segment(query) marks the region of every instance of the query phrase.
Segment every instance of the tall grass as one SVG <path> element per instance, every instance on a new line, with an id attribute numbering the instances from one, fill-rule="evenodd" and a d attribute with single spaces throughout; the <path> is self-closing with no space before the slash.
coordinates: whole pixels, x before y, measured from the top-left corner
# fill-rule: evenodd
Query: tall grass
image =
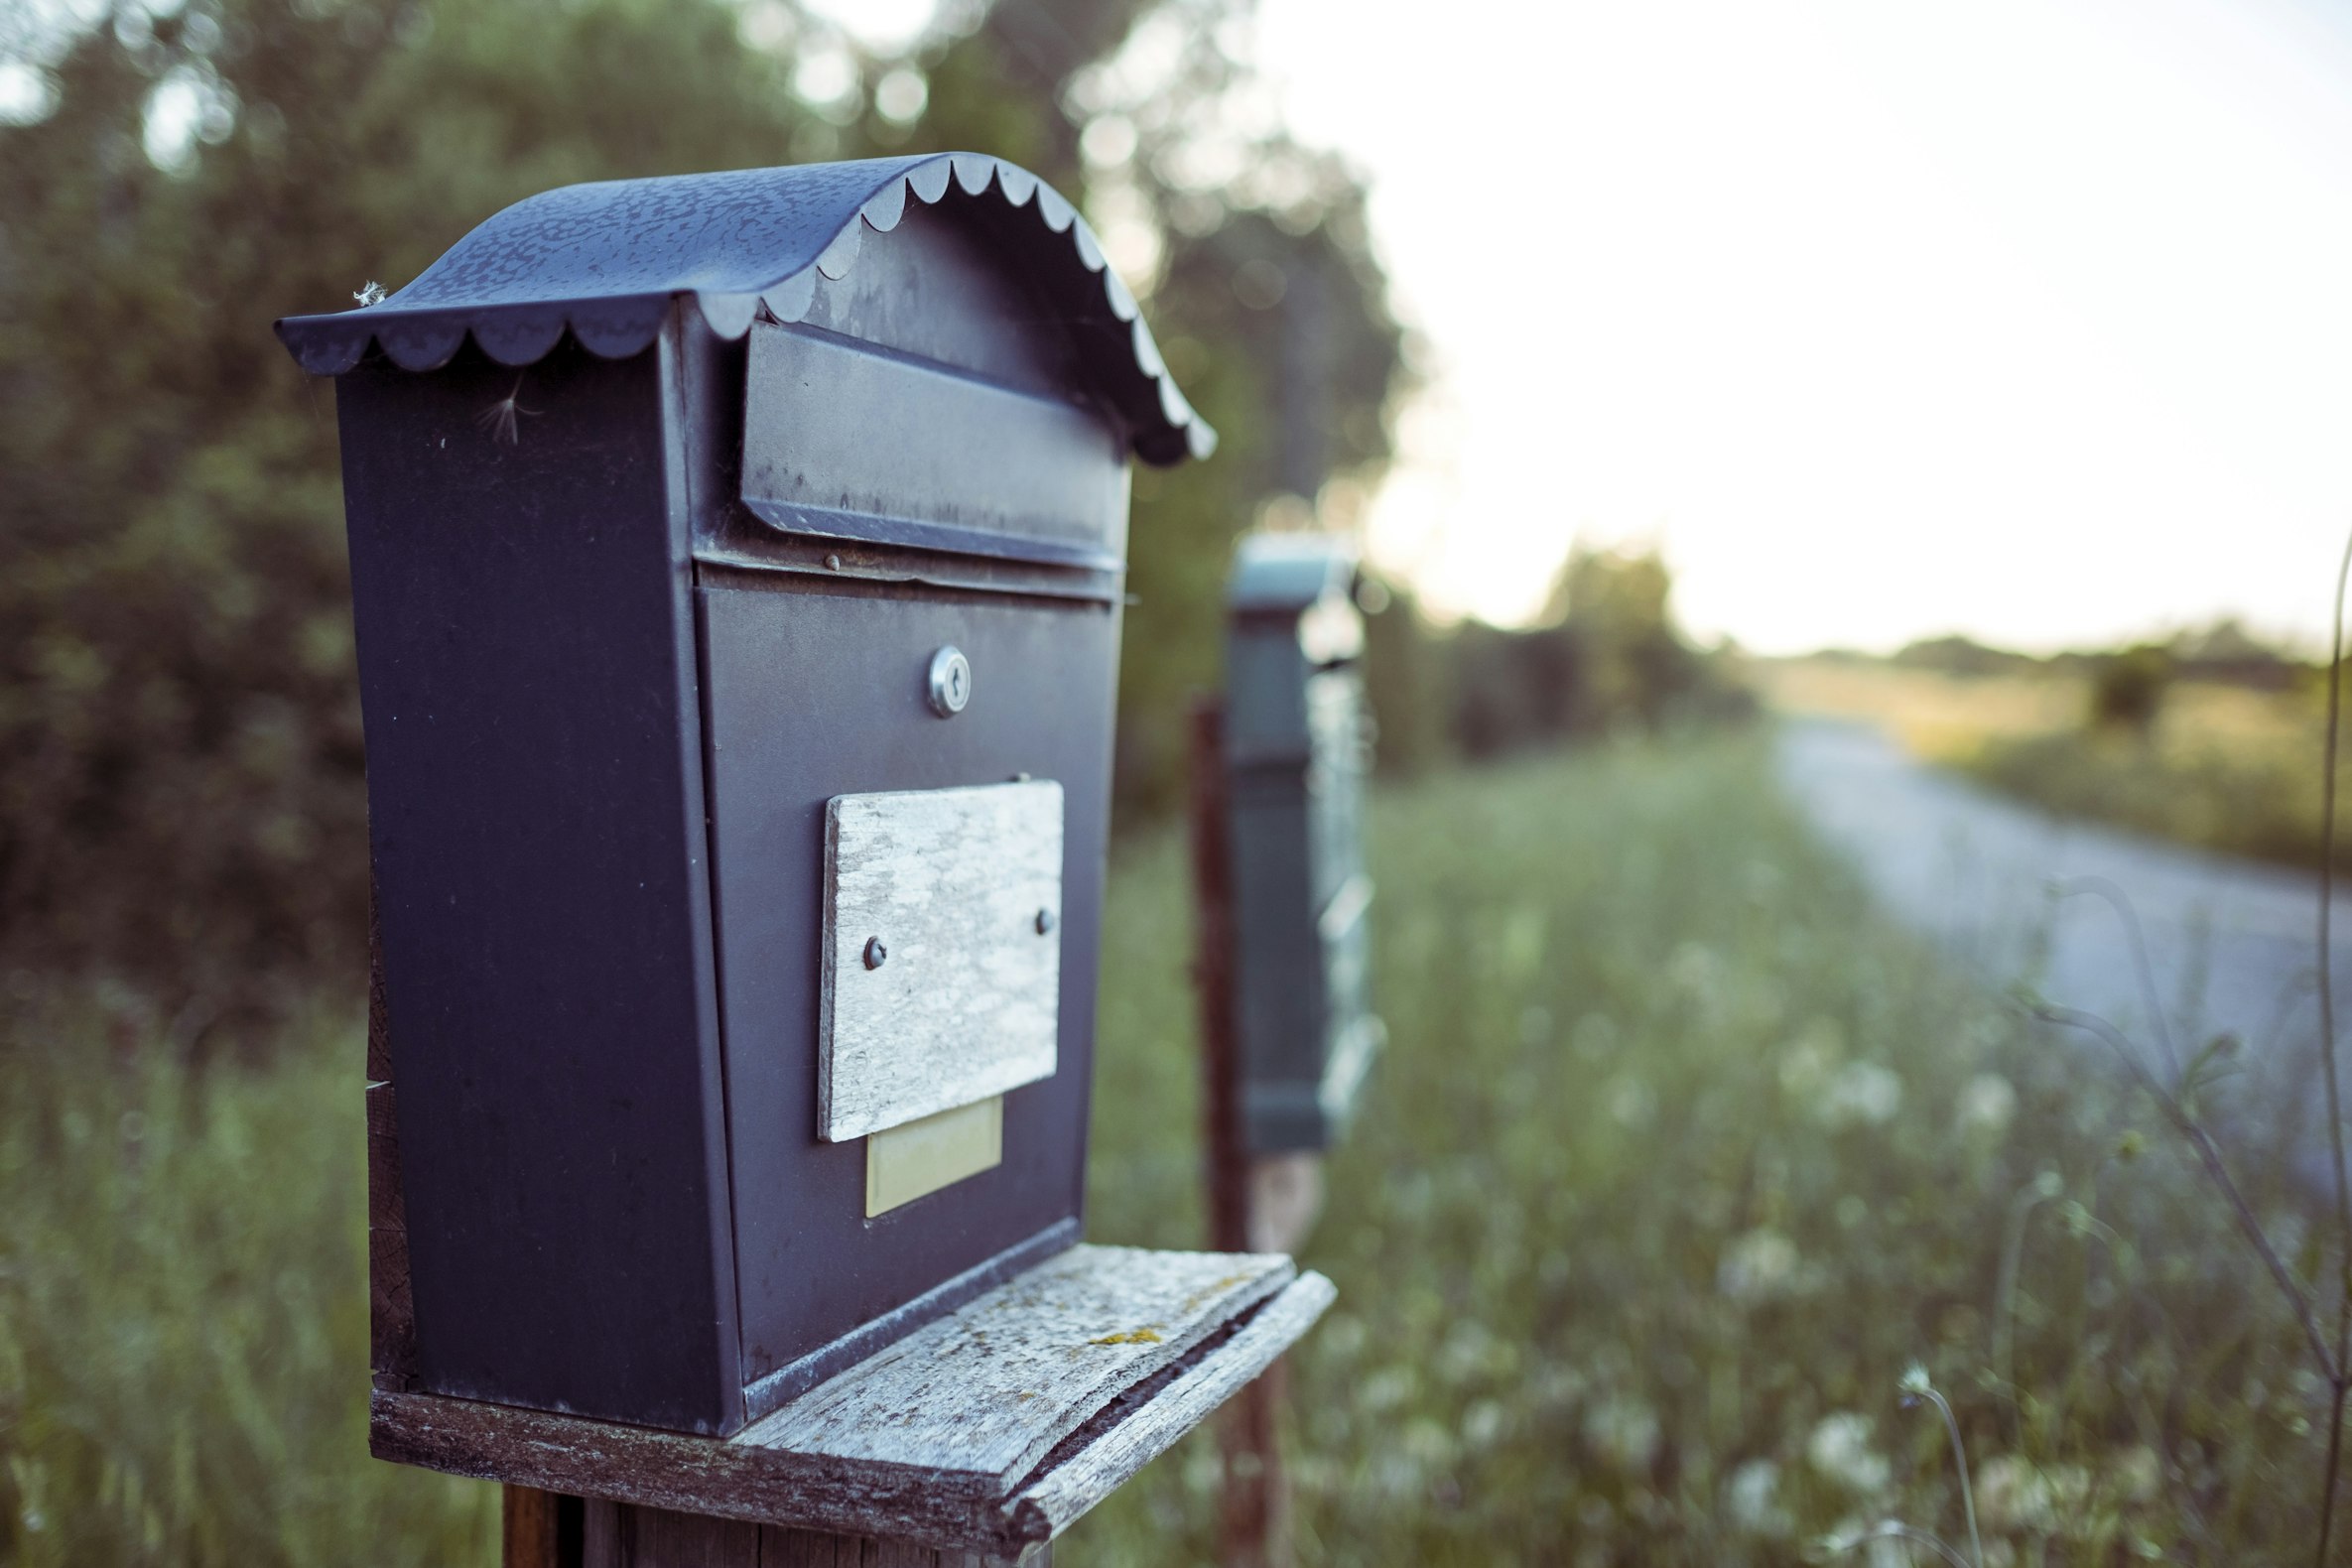
<path id="1" fill-rule="evenodd" d="M 1292 1461 L 1306 1563 L 1794 1563 L 1892 1514 L 1953 1538 L 1965 1516 L 1942 1430 L 1898 1411 L 1898 1379 L 1917 1361 L 1950 1399 L 1969 1454 L 1988 1562 L 2307 1561 L 2327 1387 L 2304 1370 L 2293 1317 L 2249 1271 L 2220 1205 L 2127 1085 L 1891 930 L 1771 794 L 1759 741 L 1618 747 L 1434 779 L 1375 801 L 1377 988 L 1393 1039 L 1330 1172 L 1331 1206 L 1304 1258 L 1339 1282 L 1340 1304 L 1295 1354 Z M 0 1021 L 0 1560 L 30 1564 L 487 1564 L 494 1556 L 492 1494 L 364 1458 L 365 1343 L 356 1018 L 339 1004 L 292 1032 L 268 1068 L 179 1066 L 168 1026 L 104 1000 L 36 992 Z M 1159 834 L 1120 847 L 1110 897 L 1089 1227 L 1096 1240 L 1196 1246 L 1203 1236 L 1182 845 Z M 1215 1451 L 1192 1438 L 1077 1527 L 1069 1563 L 1206 1563 L 1215 1537 Z M 2318 1295 L 2325 1238 L 2287 1184 L 2254 1167 L 2245 1186 L 2278 1250 Z"/>
<path id="2" fill-rule="evenodd" d="M 367 1458 L 361 1042 L 349 1007 L 315 1014 L 277 1043 L 268 1067 L 186 1067 L 168 1026 L 120 998 L 56 995 L 17 976 L 0 1031 L 0 1560 L 25 1565 L 442 1565 L 494 1560 L 495 1491 L 377 1463 Z"/>

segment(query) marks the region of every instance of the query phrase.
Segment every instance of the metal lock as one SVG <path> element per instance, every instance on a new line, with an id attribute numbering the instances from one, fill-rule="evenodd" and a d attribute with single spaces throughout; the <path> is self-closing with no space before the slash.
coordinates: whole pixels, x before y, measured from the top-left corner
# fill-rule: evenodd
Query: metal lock
<path id="1" fill-rule="evenodd" d="M 973 679 L 970 661 L 961 650 L 951 644 L 940 647 L 933 655 L 928 670 L 928 700 L 935 714 L 942 719 L 952 718 L 963 711 L 970 701 Z"/>

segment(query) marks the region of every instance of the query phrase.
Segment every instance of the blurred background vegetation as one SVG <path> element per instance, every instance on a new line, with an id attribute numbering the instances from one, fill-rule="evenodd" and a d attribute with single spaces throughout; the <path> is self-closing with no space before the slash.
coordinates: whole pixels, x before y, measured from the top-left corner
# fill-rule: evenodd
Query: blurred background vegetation
<path id="1" fill-rule="evenodd" d="M 951 7 L 901 54 L 877 58 L 835 25 L 773 0 L 190 0 L 181 6 L 24 7 L 0 19 L 12 117 L 0 125 L 0 965 L 109 975 L 154 992 L 190 1033 L 238 1008 L 293 1009 L 313 976 L 356 977 L 364 917 L 364 798 L 330 385 L 307 381 L 267 330 L 275 316 L 343 308 L 368 281 L 397 289 L 476 221 L 534 191 L 584 180 L 952 147 L 986 149 L 1032 167 L 1090 209 L 1143 297 L 1171 366 L 1225 441 L 1214 463 L 1137 474 L 1117 779 L 1122 822 L 1148 821 L 1178 798 L 1186 695 L 1216 685 L 1230 538 L 1249 524 L 1348 526 L 1390 450 L 1390 411 L 1414 383 L 1351 171 L 1293 142 L 1223 43 L 1243 12 L 1233 0 L 1021 0 Z M 1390 764 L 1410 769 L 1727 700 L 1666 619 L 1666 576 L 1656 557 L 1584 554 L 1566 570 L 1544 630 L 1433 636 L 1401 594 L 1380 615 L 1375 681 Z"/>
<path id="2" fill-rule="evenodd" d="M 1915 642 L 1885 659 L 1840 652 L 1753 663 L 1748 674 L 1785 712 L 1863 719 L 1886 726 L 1915 753 L 2061 816 L 2115 825 L 2185 844 L 2309 870 L 2320 860 L 2322 823 L 2320 758 L 2325 750 L 2325 670 L 2302 654 L 2268 644 L 2227 619 L 2131 647 L 2035 656 L 1949 636 Z M 2352 869 L 2352 849 L 2339 838 L 2333 856 L 2338 870 Z"/>

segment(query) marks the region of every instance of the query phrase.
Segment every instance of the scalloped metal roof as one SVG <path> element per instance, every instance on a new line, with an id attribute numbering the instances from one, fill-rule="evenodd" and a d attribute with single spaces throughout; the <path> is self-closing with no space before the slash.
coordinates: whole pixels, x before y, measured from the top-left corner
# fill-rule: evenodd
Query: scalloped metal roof
<path id="1" fill-rule="evenodd" d="M 410 284 L 379 304 L 337 314 L 286 318 L 275 328 L 298 362 L 315 374 L 337 375 L 358 363 L 373 340 L 401 367 L 422 372 L 447 363 L 469 334 L 490 358 L 515 367 L 541 359 L 569 329 L 588 350 L 608 358 L 634 354 L 654 341 L 673 299 L 690 295 L 716 332 L 741 337 L 762 307 L 781 323 L 801 320 L 813 302 L 818 275 L 840 280 L 854 265 L 865 229 L 886 233 L 899 223 L 909 198 L 936 204 L 954 185 L 976 199 L 993 191 L 1009 209 L 1032 215 L 1039 235 L 1066 237 L 1068 266 L 1043 266 L 1037 281 L 1062 307 L 1096 392 L 1128 423 L 1135 455 L 1161 465 L 1211 455 L 1218 440 L 1171 378 L 1133 297 L 1109 266 L 1097 238 L 1072 205 L 1036 176 L 987 154 L 955 153 L 588 184 L 548 191 L 511 205 L 476 227 Z"/>

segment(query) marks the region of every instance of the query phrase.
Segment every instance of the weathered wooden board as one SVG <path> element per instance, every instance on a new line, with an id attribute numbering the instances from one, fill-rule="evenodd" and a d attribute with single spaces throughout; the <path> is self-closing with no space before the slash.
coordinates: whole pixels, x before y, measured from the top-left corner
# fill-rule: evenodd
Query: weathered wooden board
<path id="1" fill-rule="evenodd" d="M 459 1474 L 637 1505 L 1010 1557 L 1055 1535 L 1274 1361 L 1328 1306 L 1333 1289 L 1321 1275 L 1295 1276 L 1288 1259 L 1255 1254 L 1156 1253 L 1088 1245 L 1073 1249 L 825 1384 L 730 1440 L 704 1438 L 415 1393 L 379 1390 L 373 1400 L 372 1450 L 380 1457 Z"/>
<path id="2" fill-rule="evenodd" d="M 852 1138 L 994 1096 L 1054 1074 L 1058 1055 L 1064 798 L 1060 783 L 1027 781 L 989 786 L 838 796 L 829 803 L 820 1037 L 819 1134 L 830 1142 Z"/>
<path id="3" fill-rule="evenodd" d="M 1066 1456 L 1058 1452 L 1014 1498 L 1011 1509 L 1018 1529 L 1036 1539 L 1057 1535 L 1264 1372 L 1315 1323 L 1336 1297 L 1334 1285 L 1319 1272 L 1298 1277 L 1207 1353 L 1177 1368 L 1164 1385 L 1140 1387 L 1117 1402 L 1130 1408 L 1108 1410 L 1100 1432 L 1085 1432 Z"/>
<path id="4" fill-rule="evenodd" d="M 741 1440 L 812 1455 L 979 1474 L 1003 1492 L 1022 1479 L 1054 1445 L 1114 1397 L 1288 1282 L 1294 1272 L 1287 1257 L 1081 1246 L 1063 1253 L 899 1342 L 745 1430 Z"/>

